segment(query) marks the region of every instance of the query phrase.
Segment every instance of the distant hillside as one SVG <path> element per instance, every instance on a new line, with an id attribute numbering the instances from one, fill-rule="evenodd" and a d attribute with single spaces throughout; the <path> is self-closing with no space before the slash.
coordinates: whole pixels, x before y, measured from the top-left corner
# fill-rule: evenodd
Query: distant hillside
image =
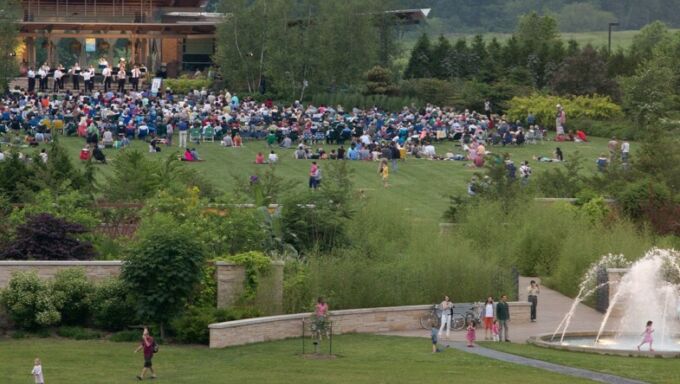
<path id="1" fill-rule="evenodd" d="M 637 30 L 655 20 L 660 20 L 672 27 L 680 27 L 680 0 L 385 0 L 389 8 L 397 9 L 420 8 L 432 8 L 426 30 L 434 34 L 462 33 L 513 32 L 519 16 L 534 11 L 543 14 L 552 14 L 559 22 L 561 32 L 586 32 L 607 30 L 609 22 L 620 22 L 619 30 Z M 208 0 L 206 10 L 213 11 L 217 9 L 220 1 L 230 2 L 235 0 Z M 298 0 L 302 1 L 341 1 L 339 0 Z M 266 0 L 270 1 L 284 1 L 282 0 Z"/>
<path id="2" fill-rule="evenodd" d="M 507 0 L 393 0 L 396 7 L 403 8 L 431 8 L 429 29 L 436 33 L 463 32 L 467 33 L 486 32 L 509 32 L 514 30 L 518 16 L 533 11 L 554 16 L 560 22 L 560 30 L 564 32 L 577 32 L 606 30 L 609 22 L 620 22 L 619 30 L 636 30 L 653 21 L 660 20 L 672 27 L 680 27 L 680 0 Z"/>

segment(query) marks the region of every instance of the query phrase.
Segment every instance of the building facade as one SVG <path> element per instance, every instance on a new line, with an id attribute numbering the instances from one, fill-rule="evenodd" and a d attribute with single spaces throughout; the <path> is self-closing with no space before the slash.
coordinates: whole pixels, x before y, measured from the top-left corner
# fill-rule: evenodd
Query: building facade
<path id="1" fill-rule="evenodd" d="M 216 24 L 222 19 L 220 14 L 203 12 L 204 0 L 22 0 L 23 15 L 20 23 L 21 49 L 21 59 L 24 67 L 40 65 L 46 61 L 52 67 L 61 64 L 68 68 L 76 62 L 82 66 L 93 65 L 97 67 L 102 57 L 113 65 L 123 59 L 132 64 L 145 65 L 152 73 L 164 66 L 169 76 L 175 76 L 183 70 L 192 70 L 209 66 L 214 48 Z"/>

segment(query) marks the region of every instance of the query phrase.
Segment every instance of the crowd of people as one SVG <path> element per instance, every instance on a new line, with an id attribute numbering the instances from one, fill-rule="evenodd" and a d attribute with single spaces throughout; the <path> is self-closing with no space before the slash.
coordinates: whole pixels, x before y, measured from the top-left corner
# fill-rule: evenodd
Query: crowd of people
<path id="1" fill-rule="evenodd" d="M 265 139 L 270 147 L 292 148 L 296 159 L 394 160 L 408 156 L 437 160 L 466 160 L 479 167 L 483 166 L 487 145 L 521 145 L 544 137 L 545 131 L 537 125 L 508 121 L 503 116 L 487 115 L 468 110 L 460 111 L 428 105 L 420 109 L 406 107 L 396 113 L 373 108 L 363 110 L 355 108 L 346 110 L 342 106 L 304 105 L 299 102 L 284 106 L 268 101 L 258 103 L 249 98 L 242 100 L 228 92 L 210 92 L 204 89 L 179 96 L 168 90 L 161 94 L 154 94 L 148 89 L 115 91 L 109 87 L 106 77 L 96 87 L 90 76 L 85 75 L 85 90 L 79 90 L 79 76 L 73 76 L 74 88 L 61 92 L 60 67 L 55 70 L 55 92 L 48 92 L 43 74 L 50 70 L 45 64 L 39 71 L 40 92 L 36 93 L 31 81 L 33 74 L 29 69 L 29 90 L 15 90 L 0 99 L 0 130 L 22 133 L 22 142 L 33 145 L 49 140 L 53 131 L 84 137 L 89 147 L 123 148 L 136 138 L 150 143 L 150 151 L 160 152 L 159 144 L 173 145 L 173 136 L 177 136 L 179 146 L 183 148 L 206 139 L 217 140 L 225 147 L 240 147 L 246 139 Z M 447 139 L 460 141 L 462 153 L 437 154 L 434 143 Z M 93 72 L 93 67 L 83 71 L 76 66 L 68 71 L 82 75 Z M 326 152 L 322 146 L 333 144 L 339 147 Z M 116 68 L 124 72 L 126 63 L 122 62 Z M 110 67 L 107 62 L 102 70 L 105 74 Z M 396 169 L 396 162 L 392 162 L 392 168 Z"/>
<path id="2" fill-rule="evenodd" d="M 59 66 L 55 71 L 55 92 L 47 91 L 42 73 L 49 73 L 49 68 L 45 65 L 39 69 L 40 91 L 36 93 L 30 82 L 28 90 L 15 90 L 0 98 L 0 132 L 15 132 L 0 137 L 5 143 L 35 146 L 50 140 L 54 132 L 83 137 L 86 144 L 81 153 L 81 159 L 106 163 L 105 148 L 121 149 L 129 146 L 132 139 L 148 142 L 149 152 L 160 152 L 162 146 L 176 145 L 186 150 L 179 158 L 183 161 L 202 161 L 195 147 L 202 141 L 218 141 L 224 148 L 239 148 L 246 140 L 263 139 L 269 147 L 269 154 L 257 153 L 255 164 L 273 164 L 281 159 L 274 149 L 291 149 L 293 159 L 375 161 L 379 163 L 378 172 L 387 188 L 389 175 L 398 171 L 398 160 L 408 157 L 435 160 L 463 161 L 471 167 L 482 168 L 490 157 L 492 147 L 521 146 L 547 139 L 547 130 L 538 125 L 535 116 L 529 113 L 524 121 L 510 121 L 505 116 L 492 114 L 489 107 L 481 113 L 468 110 L 458 111 L 429 104 L 421 108 L 405 108 L 397 112 L 384 111 L 377 107 L 365 109 L 306 104 L 296 101 L 289 105 L 278 105 L 271 101 L 257 102 L 250 98 L 241 99 L 228 91 L 214 92 L 203 89 L 176 96 L 170 89 L 157 94 L 146 88 L 120 89 L 114 92 L 106 75 L 96 86 L 91 77 L 85 76 L 85 90 L 79 91 L 78 76 L 73 76 L 74 88 L 61 92 L 57 74 L 63 70 Z M 588 141 L 584 131 L 565 130 L 566 116 L 564 109 L 557 105 L 555 141 Z M 532 169 L 525 160 L 518 168 L 512 160 L 506 158 L 508 177 L 527 183 Z M 559 146 L 551 156 L 534 155 L 534 160 L 540 162 L 564 162 L 564 155 Z M 443 139 L 460 143 L 455 152 L 438 153 L 435 144 Z M 472 179 L 467 192 L 474 196 L 484 182 Z M 603 170 L 611 160 L 612 146 L 610 141 L 610 158 L 597 160 L 598 169 Z M 82 74 L 95 71 L 92 67 L 84 71 L 76 65 L 67 72 Z M 627 162 L 630 145 L 625 141 L 620 148 Z M 99 64 L 103 75 L 110 74 L 111 66 L 105 62 Z M 115 68 L 125 72 L 126 64 L 122 59 Z M 310 182 L 310 188 L 318 188 L 320 177 Z M 139 77 L 139 67 L 133 66 L 132 73 Z"/>

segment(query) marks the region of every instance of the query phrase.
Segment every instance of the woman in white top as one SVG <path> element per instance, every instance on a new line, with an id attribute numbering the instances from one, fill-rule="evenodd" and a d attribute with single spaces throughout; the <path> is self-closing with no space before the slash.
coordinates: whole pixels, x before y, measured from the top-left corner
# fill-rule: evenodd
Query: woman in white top
<path id="1" fill-rule="evenodd" d="M 493 322 L 495 317 L 495 307 L 494 302 L 492 297 L 488 297 L 482 308 L 480 316 L 484 324 L 485 334 L 485 340 L 491 340 L 489 334 L 493 332 L 491 332 L 493 326 Z"/>
<path id="2" fill-rule="evenodd" d="M 443 301 L 440 303 L 439 308 L 441 311 L 441 323 L 439 331 L 439 335 L 441 336 L 445 326 L 446 328 L 446 337 L 449 338 L 450 334 L 451 320 L 452 314 L 453 304 L 450 300 L 449 296 L 445 296 Z"/>

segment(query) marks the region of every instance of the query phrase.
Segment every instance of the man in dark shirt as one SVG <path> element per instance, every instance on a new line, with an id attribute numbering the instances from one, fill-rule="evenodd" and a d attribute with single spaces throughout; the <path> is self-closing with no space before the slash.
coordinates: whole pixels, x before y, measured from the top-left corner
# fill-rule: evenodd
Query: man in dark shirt
<path id="1" fill-rule="evenodd" d="M 509 337 L 508 330 L 508 324 L 510 320 L 510 316 L 509 307 L 507 303 L 507 295 L 502 295 L 499 301 L 496 306 L 496 317 L 499 323 L 499 340 L 503 340 L 510 343 Z"/>

